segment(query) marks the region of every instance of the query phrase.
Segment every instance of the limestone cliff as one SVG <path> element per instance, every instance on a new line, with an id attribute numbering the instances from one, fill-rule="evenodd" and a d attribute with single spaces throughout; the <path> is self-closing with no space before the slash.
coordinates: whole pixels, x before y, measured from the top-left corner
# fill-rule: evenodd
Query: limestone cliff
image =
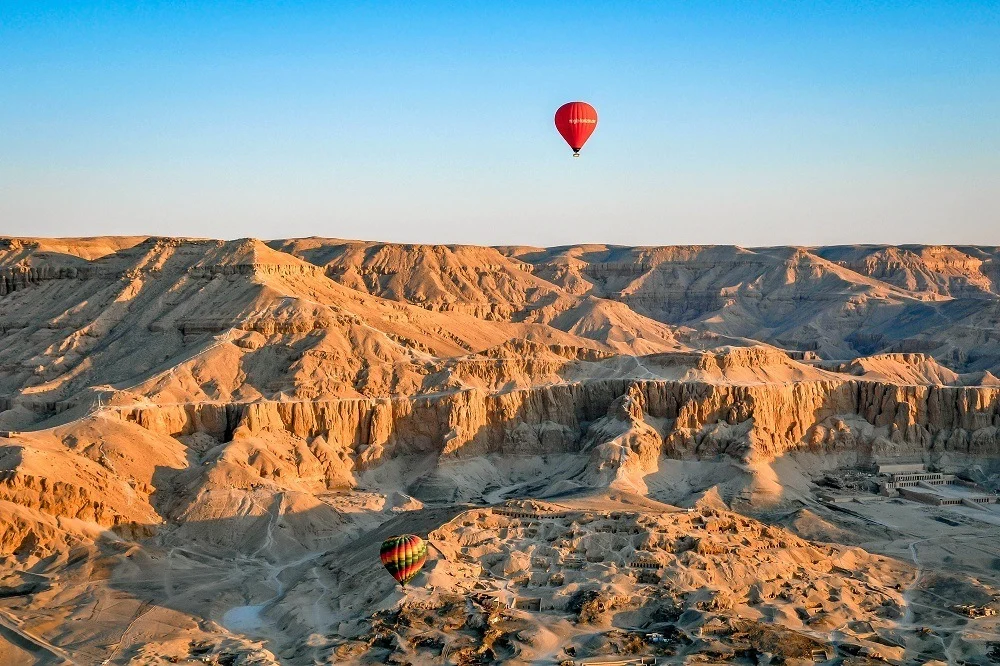
<path id="1" fill-rule="evenodd" d="M 221 439 L 257 436 L 260 432 L 283 432 L 301 438 L 323 437 L 343 444 L 356 453 L 363 468 L 402 455 L 429 453 L 461 457 L 490 453 L 557 452 L 579 451 L 589 425 L 608 414 L 622 395 L 636 395 L 648 416 L 661 420 L 666 454 L 678 456 L 713 456 L 724 453 L 741 458 L 771 459 L 795 448 L 869 446 L 878 438 L 917 450 L 938 450 L 985 455 L 1000 455 L 1000 387 L 903 386 L 859 380 L 808 381 L 785 384 L 728 385 L 699 382 L 609 379 L 492 393 L 479 390 L 463 390 L 438 396 L 296 402 L 269 402 L 138 407 L 113 410 L 116 415 L 158 433 L 175 436 L 205 431 Z M 860 420 L 872 427 L 859 428 Z"/>

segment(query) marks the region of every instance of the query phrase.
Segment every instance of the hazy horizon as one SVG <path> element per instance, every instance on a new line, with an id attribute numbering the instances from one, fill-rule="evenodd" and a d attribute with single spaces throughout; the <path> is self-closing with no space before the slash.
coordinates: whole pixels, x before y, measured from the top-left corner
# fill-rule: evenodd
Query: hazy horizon
<path id="1" fill-rule="evenodd" d="M 924 2 L 898 6 L 843 6 L 820 3 L 623 6 L 617 3 L 579 2 L 571 12 L 522 4 L 447 6 L 431 3 L 319 3 L 169 6 L 90 2 L 4 2 L 0 22 L 0 233 L 15 236 L 133 235 L 284 238 L 308 236 L 427 243 L 553 246 L 583 244 L 647 245 L 714 244 L 746 246 L 860 244 L 1000 245 L 1000 5 L 990 2 Z M 590 101 L 600 113 L 599 128 L 576 161 L 551 124 L 556 106 L 574 98 Z"/>
<path id="2" fill-rule="evenodd" d="M 782 248 L 831 248 L 892 247 L 904 249 L 930 247 L 973 248 L 1000 248 L 1000 243 L 837 243 L 815 244 L 779 243 L 767 244 L 705 243 L 639 243 L 635 244 L 592 241 L 561 243 L 546 245 L 537 245 L 529 243 L 482 243 L 410 241 L 400 241 L 377 238 L 312 235 L 308 236 L 245 236 L 229 237 L 186 235 L 165 236 L 158 234 L 140 234 L 119 234 L 63 236 L 6 234 L 0 234 L 0 238 L 31 240 L 35 239 L 54 241 L 77 240 L 93 240 L 103 238 L 170 238 L 191 241 L 215 241 L 224 242 L 244 240 L 257 240 L 265 243 L 313 239 L 349 243 L 366 243 L 386 245 L 433 246 L 431 245 L 503 248 L 533 248 L 547 250 L 577 247 L 635 248 L 684 247 L 717 247 L 738 248 L 746 250 L 768 250 Z"/>

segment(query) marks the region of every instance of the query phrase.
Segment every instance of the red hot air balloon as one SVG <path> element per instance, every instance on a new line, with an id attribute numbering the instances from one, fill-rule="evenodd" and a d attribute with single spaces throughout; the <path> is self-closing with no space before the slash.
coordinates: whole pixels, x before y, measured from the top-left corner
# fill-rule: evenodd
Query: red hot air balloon
<path id="1" fill-rule="evenodd" d="M 565 103 L 555 112 L 555 125 L 560 134 L 574 151 L 574 157 L 579 157 L 579 152 L 596 128 L 598 118 L 596 110 L 588 103 L 580 101 Z"/>
<path id="2" fill-rule="evenodd" d="M 415 535 L 402 535 L 389 538 L 384 541 L 380 549 L 380 558 L 385 568 L 401 586 L 405 588 L 406 584 L 418 574 L 426 561 L 427 545 L 423 539 Z"/>

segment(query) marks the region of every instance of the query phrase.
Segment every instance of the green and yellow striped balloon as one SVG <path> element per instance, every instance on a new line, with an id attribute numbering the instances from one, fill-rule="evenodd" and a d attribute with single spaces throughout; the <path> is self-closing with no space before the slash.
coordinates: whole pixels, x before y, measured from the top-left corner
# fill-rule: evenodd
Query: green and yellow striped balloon
<path id="1" fill-rule="evenodd" d="M 401 586 L 405 588 L 406 584 L 415 577 L 425 563 L 427 552 L 427 543 L 417 535 L 400 535 L 388 539 L 383 542 L 380 551 L 381 561 L 386 569 Z"/>

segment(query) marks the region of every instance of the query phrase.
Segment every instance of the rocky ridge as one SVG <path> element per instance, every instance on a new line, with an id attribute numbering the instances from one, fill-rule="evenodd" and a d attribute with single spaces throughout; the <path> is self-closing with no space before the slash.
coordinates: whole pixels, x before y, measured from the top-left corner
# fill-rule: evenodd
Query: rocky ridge
<path id="1" fill-rule="evenodd" d="M 622 248 L 596 245 L 550 248 L 403 245 L 322 239 L 224 241 L 162 238 L 0 239 L 0 565 L 18 581 L 15 610 L 39 635 L 135 602 L 126 615 L 108 620 L 130 660 L 214 658 L 310 663 L 313 658 L 369 659 L 387 649 L 401 659 L 427 656 L 399 620 L 409 610 L 385 590 L 368 587 L 369 562 L 351 583 L 341 565 L 395 529 L 431 534 L 446 556 L 428 575 L 444 592 L 425 600 L 435 617 L 448 616 L 448 595 L 464 585 L 513 576 L 522 547 L 581 567 L 578 581 L 548 609 L 571 620 L 595 655 L 624 650 L 636 636 L 614 634 L 615 611 L 646 622 L 662 611 L 642 588 L 643 608 L 617 608 L 613 599 L 648 585 L 630 572 L 640 555 L 692 587 L 681 591 L 701 621 L 674 623 L 694 645 L 704 627 L 722 627 L 720 655 L 736 658 L 775 643 L 770 624 L 783 584 L 791 598 L 854 588 L 822 563 L 838 554 L 728 509 L 788 516 L 810 483 L 799 469 L 786 481 L 776 472 L 800 457 L 821 466 L 896 458 L 970 469 L 986 482 L 1000 459 L 1000 300 L 996 248 L 952 247 L 735 248 L 731 247 Z M 520 616 L 494 619 L 518 630 L 481 631 L 493 618 L 489 610 L 467 627 L 467 659 L 549 653 L 544 632 Z M 581 502 L 552 545 L 535 544 L 535 527 L 490 511 L 512 496 L 559 514 L 565 501 Z M 763 546 L 753 556 L 785 582 L 753 589 L 726 564 L 744 533 Z M 862 608 L 885 642 L 908 623 L 883 614 L 913 608 L 905 594 L 881 580 L 877 607 Z M 858 543 L 872 528 L 841 528 L 798 510 L 789 524 Z M 700 585 L 761 614 L 760 625 L 746 626 L 694 590 Z M 617 535 L 580 517 L 613 504 L 636 533 Z M 72 634 L 93 661 L 117 654 L 111 639 Z M 148 612 L 171 631 L 143 627 L 159 638 L 140 647 L 127 633 Z M 658 501 L 696 501 L 704 524 L 681 512 L 655 525 L 645 518 L 674 511 Z M 953 649 L 922 637 L 911 664 Z M 802 646 L 816 630 L 791 604 L 781 612 L 800 614 Z M 69 579 L 76 591 L 24 592 Z M 661 535 L 702 529 L 697 544 Z M 340 609 L 325 603 L 334 588 L 346 592 Z M 858 552 L 858 566 L 892 567 Z M 850 613 L 833 594 L 827 614 Z M 724 539 L 708 523 L 737 525 Z M 600 548 L 615 562 L 589 562 Z M 490 575 L 469 575 L 475 562 Z M 356 626 L 343 613 L 365 616 Z"/>

